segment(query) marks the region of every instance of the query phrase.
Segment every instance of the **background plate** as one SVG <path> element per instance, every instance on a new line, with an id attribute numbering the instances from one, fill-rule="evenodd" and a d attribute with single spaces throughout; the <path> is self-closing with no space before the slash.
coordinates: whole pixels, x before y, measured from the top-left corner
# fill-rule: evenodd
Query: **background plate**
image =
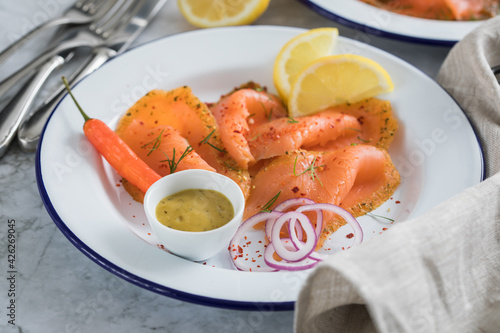
<path id="1" fill-rule="evenodd" d="M 239 272 L 232 267 L 227 251 L 204 263 L 195 263 L 177 257 L 159 248 L 148 224 L 141 205 L 132 201 L 119 185 L 119 177 L 93 149 L 82 133 L 83 120 L 71 100 L 66 96 L 51 116 L 43 133 L 37 155 L 37 180 L 42 199 L 49 213 L 64 235 L 79 249 L 98 264 L 124 279 L 149 290 L 174 298 L 207 305 L 237 309 L 291 310 L 302 285 L 310 271 L 265 273 Z M 98 118 L 113 126 L 131 105 L 145 93 L 154 88 L 171 89 L 188 84 L 202 101 L 215 102 L 220 95 L 249 80 L 253 80 L 267 86 L 273 93 L 272 72 L 273 62 L 283 44 L 303 30 L 295 28 L 257 26 L 208 29 L 174 35 L 134 49 L 114 59 L 76 86 L 73 92 L 90 117 Z M 438 203 L 481 181 L 483 176 L 483 161 L 480 147 L 471 126 L 459 107 L 441 87 L 417 69 L 388 53 L 352 40 L 340 38 L 337 52 L 361 54 L 378 62 L 387 69 L 395 84 L 395 91 L 383 97 L 390 100 L 401 125 L 390 151 L 394 162 L 402 176 L 402 183 L 392 199 L 378 209 L 377 213 L 401 221 L 420 215 Z M 360 220 L 368 240 L 391 226 L 386 221 L 363 216 Z M 335 234 L 335 252 L 349 247 L 349 240 L 344 236 L 351 231 L 346 227 Z"/>
<path id="2" fill-rule="evenodd" d="M 451 46 L 461 39 L 467 34 L 482 23 L 482 21 L 468 21 L 464 22 L 454 21 L 444 21 L 423 19 L 392 13 L 361 2 L 357 0 L 298 0 L 315 11 L 324 16 L 349 27 L 358 29 L 371 34 L 407 41 L 414 42 L 447 46 Z"/>

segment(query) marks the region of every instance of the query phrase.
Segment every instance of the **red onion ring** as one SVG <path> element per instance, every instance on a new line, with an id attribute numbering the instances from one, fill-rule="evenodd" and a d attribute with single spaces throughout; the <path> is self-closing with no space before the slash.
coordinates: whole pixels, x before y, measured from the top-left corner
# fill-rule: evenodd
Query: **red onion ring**
<path id="1" fill-rule="evenodd" d="M 313 204 L 317 203 L 312 200 L 308 198 L 291 198 L 293 199 L 288 199 L 284 201 L 278 205 L 272 210 L 282 212 L 291 207 L 296 206 L 300 206 Z"/>
<path id="2" fill-rule="evenodd" d="M 298 246 L 300 248 L 305 243 L 299 240 L 295 245 L 293 242 L 290 238 L 281 238 L 281 240 L 284 246 L 288 249 L 297 249 Z M 322 254 L 315 251 L 314 251 L 307 257 L 318 261 L 322 261 L 326 259 L 330 255 L 326 254 Z"/>
<path id="3" fill-rule="evenodd" d="M 272 211 L 259 213 L 244 221 L 231 241 L 229 249 L 239 249 L 239 241 L 244 238 L 246 232 L 251 229 L 258 223 L 265 221 L 265 234 L 269 241 L 264 253 L 264 261 L 268 267 L 250 267 L 245 264 L 243 259 L 239 261 L 240 253 L 232 260 L 239 270 L 253 271 L 298 270 L 310 269 L 329 256 L 315 251 L 323 226 L 323 211 L 330 211 L 342 217 L 352 228 L 355 236 L 353 245 L 361 244 L 363 237 L 363 232 L 357 220 L 346 210 L 333 204 L 316 204 L 311 199 L 303 198 L 285 200 Z M 308 217 L 302 212 L 315 211 L 317 216 L 316 228 Z M 281 230 L 285 223 L 288 223 L 289 238 L 280 238 Z M 283 213 L 283 211 L 294 206 L 300 206 L 293 211 Z M 273 258 L 275 252 L 283 261 L 278 261 Z"/>
<path id="4" fill-rule="evenodd" d="M 338 206 L 332 204 L 324 203 L 320 203 L 322 204 L 317 204 L 302 206 L 296 209 L 297 212 L 301 212 L 315 210 L 319 209 L 332 212 L 340 216 L 350 225 L 354 232 L 354 240 L 353 245 L 359 245 L 363 240 L 363 232 L 361 227 L 356 219 L 346 210 Z"/>
<path id="5" fill-rule="evenodd" d="M 288 199 L 284 201 L 278 205 L 273 209 L 273 211 L 282 212 L 291 207 L 296 206 L 306 205 L 316 203 L 312 200 L 307 198 L 291 198 L 293 199 Z M 276 220 L 277 219 L 269 219 L 266 221 L 265 230 L 266 236 L 269 241 L 271 241 L 271 234 L 272 228 Z M 302 236 L 298 237 L 302 238 Z"/>
<path id="6" fill-rule="evenodd" d="M 296 206 L 306 206 L 314 204 L 316 204 L 317 203 L 312 200 L 307 198 L 293 198 L 284 201 L 273 210 L 276 211 L 283 211 L 291 207 Z M 322 211 L 318 209 L 319 210 L 315 210 L 317 215 L 316 229 L 316 233 L 319 238 L 322 229 L 323 221 L 323 215 Z"/>
<path id="7" fill-rule="evenodd" d="M 310 259 L 309 262 L 307 259 L 299 262 L 295 262 L 279 261 L 275 260 L 273 256 L 275 249 L 273 243 L 269 243 L 266 248 L 264 255 L 264 261 L 268 266 L 277 270 L 282 270 L 295 271 L 309 269 L 317 265 L 320 262 L 315 260 Z"/>
<path id="8" fill-rule="evenodd" d="M 276 253 L 284 260 L 293 262 L 300 261 L 309 256 L 311 252 L 313 252 L 317 243 L 317 238 L 314 227 L 307 216 L 301 213 L 298 213 L 294 211 L 290 211 L 279 217 L 274 224 L 271 235 L 271 242 L 274 246 Z M 300 224 L 307 237 L 307 239 L 303 246 L 295 251 L 288 251 L 283 245 L 280 239 L 281 228 L 287 221 L 289 224 L 292 231 L 294 228 L 297 220 Z M 296 237 L 295 233 L 291 231 L 291 237 Z"/>
<path id="9" fill-rule="evenodd" d="M 278 211 L 282 212 L 291 207 L 297 206 L 301 206 L 315 204 L 317 203 L 311 199 L 307 198 L 293 198 L 284 201 L 274 208 L 273 211 Z M 319 239 L 322 230 L 323 224 L 323 215 L 322 211 L 318 209 L 319 210 L 315 210 L 317 215 L 316 218 L 316 234 Z M 298 237 L 303 239 L 303 237 L 298 235 Z M 270 229 L 268 234 L 270 235 Z M 269 228 L 272 229 L 272 227 Z"/>

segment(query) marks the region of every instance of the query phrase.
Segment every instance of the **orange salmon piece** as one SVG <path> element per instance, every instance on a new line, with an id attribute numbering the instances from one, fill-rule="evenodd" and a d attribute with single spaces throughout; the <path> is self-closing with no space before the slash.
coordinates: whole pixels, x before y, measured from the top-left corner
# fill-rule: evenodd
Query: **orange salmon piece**
<path id="1" fill-rule="evenodd" d="M 245 208 L 244 219 L 259 212 L 276 194 L 281 192 L 273 207 L 288 199 L 295 198 L 309 198 L 319 203 L 329 203 L 338 205 L 349 211 L 355 216 L 360 216 L 376 208 L 389 199 L 396 189 L 400 182 L 400 175 L 393 164 L 387 151 L 368 145 L 347 146 L 343 149 L 326 153 L 299 151 L 275 158 L 266 166 L 258 172 L 252 182 L 252 190 Z M 345 223 L 331 214 L 325 214 L 325 223 L 323 229 L 323 240 Z"/>
<path id="2" fill-rule="evenodd" d="M 336 150 L 352 144 L 366 144 L 374 146 L 378 148 L 388 149 L 393 140 L 398 127 L 398 123 L 392 112 L 392 107 L 389 101 L 387 101 L 375 98 L 371 98 L 357 103 L 347 105 L 341 105 L 327 109 L 324 111 L 342 113 L 356 118 L 360 126 L 359 130 L 355 130 L 353 125 L 350 131 L 346 131 L 343 136 L 335 140 L 330 141 L 326 144 L 308 148 L 311 150 L 328 151 Z"/>
<path id="3" fill-rule="evenodd" d="M 360 0 L 368 4 L 394 12 L 399 14 L 429 19 L 442 20 L 471 20 L 486 19 L 495 16 L 498 11 L 499 0 L 400 0 L 394 1 L 372 0 Z"/>
<path id="4" fill-rule="evenodd" d="M 334 111 L 325 111 L 309 116 L 300 117 L 295 119 L 282 118 L 267 122 L 257 127 L 251 134 L 252 138 L 249 143 L 250 149 L 256 160 L 260 160 L 282 155 L 287 152 L 294 151 L 301 148 L 307 148 L 316 146 L 325 147 L 329 141 L 333 141 L 347 135 L 351 132 L 361 131 L 361 127 L 356 117 L 351 116 Z"/>
<path id="5" fill-rule="evenodd" d="M 214 115 L 220 129 L 221 139 L 230 156 L 235 160 L 240 168 L 248 169 L 249 165 L 255 164 L 256 161 L 249 148 L 248 142 L 251 129 L 256 127 L 265 122 L 286 116 L 286 111 L 282 103 L 278 97 L 264 91 L 259 91 L 247 88 L 237 90 L 225 96 L 210 108 Z"/>
<path id="6" fill-rule="evenodd" d="M 487 19 L 493 17 L 497 15 L 499 9 L 500 1 L 496 0 L 445 0 L 445 1 L 452 12 L 456 20 L 470 20 Z"/>
<path id="7" fill-rule="evenodd" d="M 119 121 L 116 132 L 127 144 L 135 146 L 135 153 L 149 152 L 148 146 L 143 148 L 137 141 L 140 133 L 146 133 L 163 126 L 168 126 L 177 130 L 176 134 L 184 138 L 193 149 L 196 154 L 217 172 L 225 175 L 234 180 L 242 189 L 246 198 L 249 193 L 250 178 L 247 171 L 238 169 L 236 163 L 227 153 L 220 138 L 220 132 L 214 117 L 206 105 L 197 98 L 186 85 L 169 91 L 157 90 L 152 90 L 136 102 Z M 154 169 L 164 169 L 163 163 L 159 159 L 149 161 L 154 165 L 149 165 Z M 183 153 L 176 150 L 176 155 Z"/>
<path id="8" fill-rule="evenodd" d="M 176 129 L 169 126 L 159 126 L 154 128 L 150 128 L 143 126 L 130 126 L 121 133 L 122 138 L 137 155 L 161 176 L 166 176 L 172 172 L 168 160 L 173 160 L 177 164 L 175 171 L 191 169 L 202 169 L 215 172 L 217 171 L 211 166 L 197 154 L 194 150 L 190 152 L 178 162 L 183 153 L 189 148 L 189 142 Z"/>
<path id="9" fill-rule="evenodd" d="M 353 104 L 336 106 L 310 116 L 299 117 L 295 119 L 281 118 L 263 123 L 250 132 L 251 139 L 249 145 L 251 152 L 257 161 L 281 155 L 299 149 L 306 149 L 312 151 L 330 151 L 339 149 L 352 144 L 367 144 L 386 149 L 390 146 L 398 126 L 397 120 L 393 117 L 391 102 L 373 98 Z"/>

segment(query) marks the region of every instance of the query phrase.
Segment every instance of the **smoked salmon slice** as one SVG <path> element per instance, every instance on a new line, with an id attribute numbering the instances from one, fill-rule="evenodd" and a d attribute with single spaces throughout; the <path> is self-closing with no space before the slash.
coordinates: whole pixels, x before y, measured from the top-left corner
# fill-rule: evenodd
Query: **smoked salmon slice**
<path id="1" fill-rule="evenodd" d="M 400 182 L 400 176 L 386 150 L 367 145 L 354 145 L 336 151 L 320 152 L 296 151 L 273 159 L 270 163 L 259 171 L 252 181 L 252 190 L 245 207 L 244 217 L 247 218 L 257 213 L 275 196 L 279 193 L 278 199 L 271 208 L 288 199 L 295 198 L 308 198 L 318 202 L 338 205 L 349 211 L 355 216 L 360 216 L 376 208 L 391 197 Z M 325 216 L 325 223 L 323 227 L 323 240 L 345 223 L 331 214 Z"/>
<path id="2" fill-rule="evenodd" d="M 310 116 L 306 116 L 295 119 L 286 116 L 286 110 L 277 97 L 269 93 L 252 89 L 240 89 L 226 95 L 217 103 L 210 107 L 216 119 L 221 133 L 221 139 L 230 156 L 237 162 L 238 166 L 244 169 L 250 168 L 261 160 L 282 155 L 289 151 L 300 149 L 316 150 L 321 151 L 338 149 L 350 144 L 366 143 L 381 148 L 388 148 L 394 137 L 394 133 L 397 129 L 397 121 L 393 115 L 390 102 L 374 98 L 365 100 L 354 104 L 336 106 Z"/>
<path id="3" fill-rule="evenodd" d="M 151 145 L 144 146 L 143 142 L 148 139 L 158 137 L 161 130 L 168 126 L 176 130 L 175 133 L 168 131 L 172 136 L 184 138 L 194 151 L 203 161 L 217 172 L 225 175 L 234 180 L 241 188 L 246 197 L 249 193 L 250 178 L 247 170 L 240 169 L 224 148 L 216 121 L 206 104 L 202 102 L 194 95 L 189 87 L 185 86 L 168 91 L 160 90 L 152 90 L 136 102 L 119 121 L 116 132 L 126 143 L 134 147 L 133 151 L 142 156 L 150 152 Z M 145 157 L 146 163 L 156 170 L 163 170 L 163 175 L 169 171 L 165 169 L 164 154 L 159 151 L 153 156 Z M 182 149 L 175 154 L 182 154 Z M 207 168 L 204 166 L 198 165 L 198 167 Z M 148 136 L 149 131 L 153 133 Z"/>
<path id="4" fill-rule="evenodd" d="M 392 113 L 392 109 L 389 102 L 377 99 L 369 99 L 350 105 L 343 105 L 330 108 L 310 116 L 299 117 L 295 119 L 281 118 L 267 122 L 255 128 L 249 135 L 253 137 L 249 142 L 250 149 L 256 160 L 266 159 L 271 157 L 283 155 L 287 152 L 302 149 L 317 151 L 326 151 L 339 149 L 348 145 L 364 143 L 387 149 L 392 141 L 398 125 Z"/>
<path id="5" fill-rule="evenodd" d="M 180 162 L 176 165 L 175 171 L 191 169 L 202 169 L 215 172 L 217 171 L 211 166 L 194 151 L 189 151 L 190 144 L 186 138 L 182 136 L 178 130 L 169 126 L 160 126 L 152 128 L 139 125 L 137 126 L 130 126 L 121 132 L 122 137 L 133 151 L 154 170 L 161 176 L 165 176 L 173 172 L 168 161 Z M 189 152 L 184 158 L 180 159 L 184 152 Z"/>
<path id="6" fill-rule="evenodd" d="M 355 117 L 333 111 L 326 111 L 313 115 L 292 119 L 282 118 L 271 121 L 261 125 L 251 132 L 252 139 L 249 142 L 250 149 L 256 160 L 260 160 L 282 155 L 289 151 L 316 146 L 324 146 L 329 142 L 340 138 L 345 135 L 350 131 L 361 131 L 359 122 Z"/>
<path id="7" fill-rule="evenodd" d="M 221 139 L 230 156 L 235 159 L 239 167 L 246 169 L 256 161 L 250 150 L 248 143 L 248 138 L 252 129 L 260 125 L 265 122 L 284 117 L 286 116 L 286 111 L 282 103 L 277 97 L 262 90 L 258 90 L 247 88 L 239 89 L 225 96 L 210 108 L 219 126 L 221 135 Z"/>
<path id="8" fill-rule="evenodd" d="M 338 139 L 329 141 L 327 144 L 314 147 L 309 147 L 310 150 L 330 151 L 339 149 L 352 144 L 366 144 L 374 146 L 378 148 L 388 149 L 393 141 L 398 127 L 398 123 L 393 113 L 391 102 L 375 98 L 372 98 L 352 104 L 346 104 L 333 107 L 326 109 L 325 111 L 332 111 L 341 113 L 355 117 L 361 128 L 357 131 L 353 128 L 345 133 L 345 135 Z"/>

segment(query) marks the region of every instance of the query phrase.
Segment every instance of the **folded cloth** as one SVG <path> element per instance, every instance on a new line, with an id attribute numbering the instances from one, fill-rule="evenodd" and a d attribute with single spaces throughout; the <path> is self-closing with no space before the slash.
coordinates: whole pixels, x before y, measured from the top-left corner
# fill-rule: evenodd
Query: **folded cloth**
<path id="1" fill-rule="evenodd" d="M 478 134 L 484 152 L 486 180 L 437 206 L 423 216 L 395 225 L 378 237 L 357 247 L 332 256 L 317 266 L 301 290 L 295 309 L 295 332 L 334 332 L 500 332 L 500 103 L 500 87 L 491 71 L 492 66 L 500 65 L 500 17 L 485 22 L 453 47 L 439 72 L 437 80 L 456 100 L 463 108 Z"/>

